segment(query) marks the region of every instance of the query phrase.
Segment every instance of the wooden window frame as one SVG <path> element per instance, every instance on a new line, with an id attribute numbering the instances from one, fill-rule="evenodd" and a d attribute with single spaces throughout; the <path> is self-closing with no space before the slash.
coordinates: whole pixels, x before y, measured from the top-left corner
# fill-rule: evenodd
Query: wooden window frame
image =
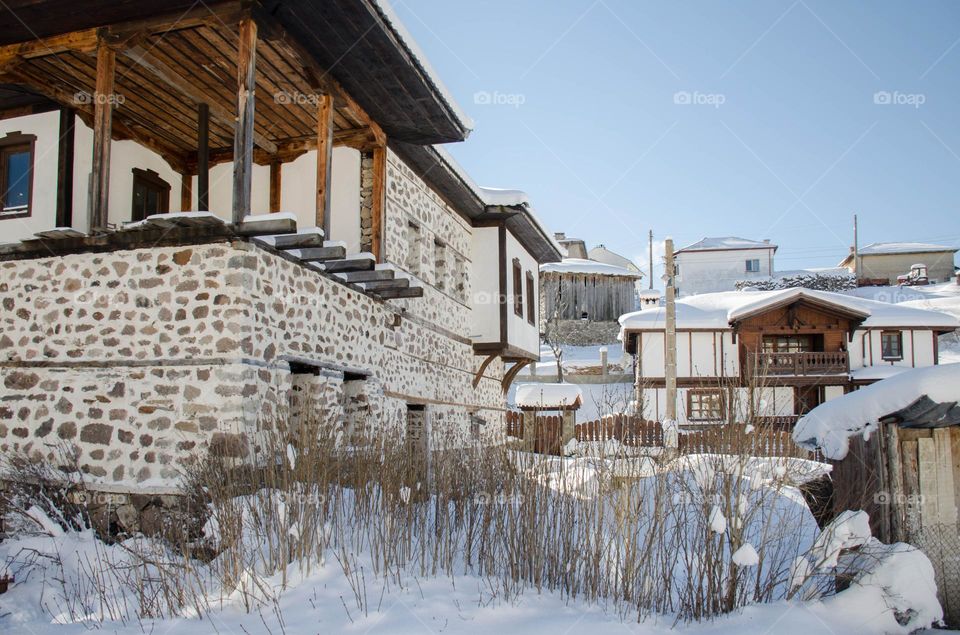
<path id="1" fill-rule="evenodd" d="M 170 199 L 171 185 L 162 178 L 157 172 L 148 169 L 132 168 L 133 182 L 131 204 L 131 214 L 130 219 L 134 222 L 145 219 L 141 218 L 136 218 L 135 212 L 137 181 L 145 183 L 149 186 L 156 188 L 160 194 L 160 209 L 157 213 L 170 213 Z"/>
<path id="2" fill-rule="evenodd" d="M 534 289 L 534 280 L 532 272 L 527 271 L 525 276 L 526 290 L 527 320 L 529 324 L 534 325 L 536 324 L 536 314 L 534 298 L 535 294 Z"/>
<path id="3" fill-rule="evenodd" d="M 691 421 L 723 421 L 726 410 L 724 390 L 717 388 L 715 389 L 691 389 L 687 391 L 687 419 Z M 703 397 L 706 396 L 715 396 L 717 399 L 717 416 L 702 416 L 702 407 L 694 408 L 694 397 Z"/>
<path id="4" fill-rule="evenodd" d="M 27 188 L 27 210 L 8 213 L 3 212 L 7 190 L 0 190 L 0 220 L 14 219 L 31 217 L 33 208 L 33 189 L 34 176 L 36 135 L 17 132 L 11 132 L 0 139 L 0 187 L 5 187 L 7 179 L 8 155 L 25 148 L 29 153 L 29 172 Z"/>
<path id="5" fill-rule="evenodd" d="M 523 318 L 524 314 L 523 295 L 523 272 L 518 258 L 514 258 L 512 262 L 513 272 L 513 298 L 514 312 L 518 317 Z"/>
<path id="6" fill-rule="evenodd" d="M 903 358 L 903 331 L 883 330 L 881 333 L 881 358 L 885 361 L 901 361 Z M 896 337 L 897 356 L 887 355 L 885 342 L 888 337 Z"/>

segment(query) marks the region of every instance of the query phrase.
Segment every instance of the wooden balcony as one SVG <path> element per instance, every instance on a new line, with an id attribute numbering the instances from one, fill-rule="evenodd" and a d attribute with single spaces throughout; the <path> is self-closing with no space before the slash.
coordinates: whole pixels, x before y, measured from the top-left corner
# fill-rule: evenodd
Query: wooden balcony
<path id="1" fill-rule="evenodd" d="M 849 372 L 849 357 L 845 350 L 835 352 L 805 352 L 793 353 L 763 352 L 749 354 L 747 366 L 753 376 L 816 376 L 845 374 Z"/>

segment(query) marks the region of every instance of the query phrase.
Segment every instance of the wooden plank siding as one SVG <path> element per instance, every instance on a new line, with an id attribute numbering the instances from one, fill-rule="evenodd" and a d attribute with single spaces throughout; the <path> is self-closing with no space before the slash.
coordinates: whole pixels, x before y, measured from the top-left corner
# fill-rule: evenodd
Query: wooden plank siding
<path id="1" fill-rule="evenodd" d="M 623 276 L 546 272 L 541 275 L 542 296 L 545 302 L 542 315 L 549 317 L 553 316 L 557 297 L 557 285 L 561 286 L 561 300 L 559 318 L 566 320 L 580 320 L 585 312 L 588 319 L 595 321 L 616 321 L 622 314 L 637 310 L 636 278 Z"/>

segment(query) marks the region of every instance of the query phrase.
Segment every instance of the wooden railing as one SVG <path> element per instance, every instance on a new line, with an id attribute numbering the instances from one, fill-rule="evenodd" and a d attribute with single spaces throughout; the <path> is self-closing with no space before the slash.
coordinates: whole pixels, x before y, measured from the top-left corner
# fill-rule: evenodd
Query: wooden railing
<path id="1" fill-rule="evenodd" d="M 762 428 L 782 431 L 791 432 L 799 418 L 799 415 L 779 415 L 777 416 L 760 416 L 755 418 L 754 426 Z"/>
<path id="2" fill-rule="evenodd" d="M 834 352 L 812 352 L 790 353 L 766 352 L 748 353 L 748 366 L 754 375 L 796 376 L 843 374 L 849 372 L 849 360 L 847 351 L 838 351 Z"/>
<path id="3" fill-rule="evenodd" d="M 613 415 L 602 419 L 579 424 L 575 426 L 576 440 L 581 441 L 603 441 L 614 439 L 627 446 L 636 447 L 663 447 L 663 431 L 660 423 L 621 415 Z"/>

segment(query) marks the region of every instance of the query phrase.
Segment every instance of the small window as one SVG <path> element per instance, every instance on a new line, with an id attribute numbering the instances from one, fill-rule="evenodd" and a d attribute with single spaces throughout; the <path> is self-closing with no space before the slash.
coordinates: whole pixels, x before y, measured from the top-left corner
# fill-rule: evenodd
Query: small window
<path id="1" fill-rule="evenodd" d="M 526 274 L 526 289 L 527 321 L 531 324 L 536 324 L 535 298 L 533 273 L 529 272 L 529 270 Z"/>
<path id="2" fill-rule="evenodd" d="M 407 253 L 406 266 L 408 271 L 413 274 L 419 276 L 421 268 L 421 253 L 420 226 L 413 222 L 408 222 L 406 235 L 407 245 Z"/>
<path id="3" fill-rule="evenodd" d="M 0 219 L 28 217 L 31 213 L 33 164 L 35 136 L 12 133 L 0 139 Z"/>
<path id="4" fill-rule="evenodd" d="M 440 290 L 446 290 L 447 272 L 447 266 L 446 251 L 444 243 L 438 239 L 434 239 L 434 259 L 435 287 Z"/>
<path id="5" fill-rule="evenodd" d="M 760 272 L 760 259 L 746 259 L 746 272 Z"/>
<path id="6" fill-rule="evenodd" d="M 723 419 L 723 403 L 722 392 L 719 390 L 692 390 L 687 393 L 687 409 L 688 419 L 704 421 Z"/>
<path id="7" fill-rule="evenodd" d="M 131 220 L 136 221 L 144 220 L 150 215 L 169 212 L 169 205 L 170 185 L 159 176 L 157 172 L 150 170 L 144 170 L 133 168 L 133 196 Z"/>
<path id="8" fill-rule="evenodd" d="M 882 358 L 885 360 L 902 360 L 902 333 L 899 331 L 883 331 L 881 335 Z"/>
<path id="9" fill-rule="evenodd" d="M 513 259 L 513 297 L 514 311 L 516 315 L 522 318 L 524 314 L 523 295 L 523 278 L 522 269 L 518 258 Z"/>

